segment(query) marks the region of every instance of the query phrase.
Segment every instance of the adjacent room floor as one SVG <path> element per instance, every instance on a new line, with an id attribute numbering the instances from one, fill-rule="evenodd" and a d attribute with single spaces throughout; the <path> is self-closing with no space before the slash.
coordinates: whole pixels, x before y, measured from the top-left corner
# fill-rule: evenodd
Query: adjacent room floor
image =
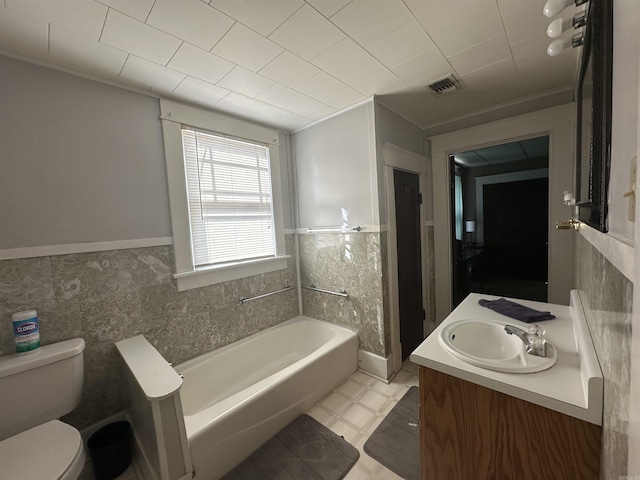
<path id="1" fill-rule="evenodd" d="M 406 360 L 402 369 L 389 384 L 357 371 L 307 412 L 313 418 L 344 438 L 358 449 L 360 456 L 356 464 L 346 476 L 344 480 L 402 480 L 402 478 L 373 459 L 364 452 L 363 446 L 367 440 L 384 418 L 411 386 L 418 386 L 418 366 Z M 132 465 L 118 480 L 138 480 Z M 79 480 L 91 480 L 93 476 L 89 462 Z"/>

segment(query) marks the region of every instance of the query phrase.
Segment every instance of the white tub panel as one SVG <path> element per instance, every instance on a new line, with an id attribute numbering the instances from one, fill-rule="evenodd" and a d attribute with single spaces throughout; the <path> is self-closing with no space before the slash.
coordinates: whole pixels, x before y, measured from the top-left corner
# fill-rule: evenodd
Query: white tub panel
<path id="1" fill-rule="evenodd" d="M 184 363 L 175 368 L 185 376 L 181 394 L 185 416 L 185 425 L 196 477 L 209 480 L 219 478 L 241 461 L 293 419 L 306 411 L 357 369 L 357 334 L 340 327 L 304 317 L 299 317 L 236 343 Z M 198 397 L 209 394 L 209 398 Z"/>

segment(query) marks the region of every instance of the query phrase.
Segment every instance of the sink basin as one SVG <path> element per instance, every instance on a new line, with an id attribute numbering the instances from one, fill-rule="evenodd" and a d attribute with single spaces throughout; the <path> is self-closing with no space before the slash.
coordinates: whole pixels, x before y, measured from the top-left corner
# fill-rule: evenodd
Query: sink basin
<path id="1" fill-rule="evenodd" d="M 518 326 L 513 322 L 507 321 L 467 319 L 455 321 L 445 326 L 441 331 L 438 339 L 441 346 L 450 354 L 472 365 L 495 371 L 511 373 L 533 373 L 548 369 L 556 363 L 557 357 L 556 349 L 547 340 L 546 345 L 546 357 L 540 357 L 526 353 L 525 345 L 518 336 L 508 334 L 503 330 L 506 325 Z"/>

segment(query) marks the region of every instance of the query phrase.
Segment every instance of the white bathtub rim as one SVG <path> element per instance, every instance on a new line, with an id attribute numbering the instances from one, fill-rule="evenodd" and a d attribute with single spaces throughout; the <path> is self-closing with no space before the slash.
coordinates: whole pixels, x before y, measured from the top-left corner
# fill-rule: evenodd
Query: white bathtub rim
<path id="1" fill-rule="evenodd" d="M 255 333 L 247 337 L 215 349 L 211 351 L 197 356 L 175 366 L 177 373 L 185 373 L 188 369 L 205 361 L 210 357 L 219 355 L 224 352 L 239 348 L 252 340 L 257 336 L 269 333 L 285 327 L 290 324 L 306 321 L 319 324 L 325 327 L 334 328 L 343 333 L 349 335 L 357 335 L 357 333 L 344 327 L 325 321 L 302 315 L 300 315 L 268 328 Z"/>
<path id="2" fill-rule="evenodd" d="M 288 366 L 250 386 L 218 402 L 190 415 L 184 415 L 187 437 L 191 439 L 208 430 L 217 422 L 220 417 L 231 415 L 236 410 L 240 410 L 245 403 L 249 402 L 263 391 L 278 386 L 287 380 L 291 374 L 328 355 L 338 347 L 349 342 L 357 342 L 357 334 L 351 330 L 323 321 L 304 316 L 299 316 L 246 338 L 189 360 L 175 367 L 178 372 L 188 374 L 188 369 L 208 360 L 228 347 L 237 348 L 240 344 L 248 343 L 253 336 L 282 328 L 289 324 L 304 321 L 308 321 L 320 324 L 324 327 L 338 330 L 339 334 L 306 356 Z"/>

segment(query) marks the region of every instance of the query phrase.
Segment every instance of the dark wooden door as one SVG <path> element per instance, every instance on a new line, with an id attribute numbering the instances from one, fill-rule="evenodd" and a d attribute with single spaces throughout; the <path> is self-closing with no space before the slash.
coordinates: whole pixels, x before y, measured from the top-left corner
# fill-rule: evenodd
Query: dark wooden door
<path id="1" fill-rule="evenodd" d="M 423 340 L 423 321 L 424 315 L 422 293 L 422 272 L 421 249 L 419 175 L 399 170 L 394 170 L 394 178 L 398 267 L 398 283 L 400 330 L 400 338 L 402 346 L 402 357 L 404 361 Z"/>
<path id="2" fill-rule="evenodd" d="M 483 190 L 484 216 L 484 276 L 506 278 L 513 282 L 524 281 L 538 285 L 535 292 L 525 292 L 518 298 L 528 298 L 536 300 L 546 301 L 546 284 L 548 273 L 548 178 L 542 178 L 505 183 L 485 185 Z"/>

